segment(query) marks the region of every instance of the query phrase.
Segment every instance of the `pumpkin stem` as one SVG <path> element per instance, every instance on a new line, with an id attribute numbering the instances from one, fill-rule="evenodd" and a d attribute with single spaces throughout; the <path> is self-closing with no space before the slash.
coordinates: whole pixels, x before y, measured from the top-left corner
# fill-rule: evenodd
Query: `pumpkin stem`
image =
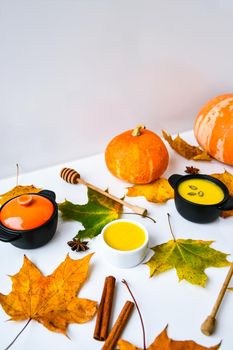
<path id="1" fill-rule="evenodd" d="M 141 130 L 146 129 L 146 127 L 144 125 L 140 124 L 139 125 L 138 124 L 134 130 L 133 130 L 131 135 L 134 136 L 140 136 L 141 134 Z"/>

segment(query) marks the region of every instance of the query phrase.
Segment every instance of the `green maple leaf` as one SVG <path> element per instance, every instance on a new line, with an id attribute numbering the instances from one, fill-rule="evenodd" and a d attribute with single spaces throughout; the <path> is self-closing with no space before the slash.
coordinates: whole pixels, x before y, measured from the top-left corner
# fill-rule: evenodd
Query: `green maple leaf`
<path id="1" fill-rule="evenodd" d="M 62 203 L 59 204 L 59 209 L 62 214 L 62 218 L 65 220 L 75 220 L 81 222 L 85 229 L 79 231 L 76 237 L 82 240 L 86 238 L 92 238 L 96 236 L 101 233 L 103 227 L 108 223 L 116 219 L 118 219 L 122 211 L 122 205 L 103 195 L 89 188 L 88 189 L 88 201 L 85 205 L 74 204 L 71 202 L 66 200 Z"/>
<path id="2" fill-rule="evenodd" d="M 150 277 L 157 275 L 165 271 L 175 268 L 180 282 L 184 279 L 191 283 L 205 287 L 207 279 L 205 272 L 206 267 L 223 267 L 228 265 L 231 263 L 225 259 L 229 255 L 209 247 L 214 241 L 207 241 L 186 239 L 178 239 L 176 240 L 171 240 L 166 243 L 151 248 L 154 252 L 154 254 L 146 264 L 150 267 Z"/>

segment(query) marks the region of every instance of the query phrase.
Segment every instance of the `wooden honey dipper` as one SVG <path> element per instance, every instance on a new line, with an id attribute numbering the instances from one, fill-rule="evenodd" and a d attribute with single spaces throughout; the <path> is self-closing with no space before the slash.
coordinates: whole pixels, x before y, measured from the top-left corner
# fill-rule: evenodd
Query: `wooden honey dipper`
<path id="1" fill-rule="evenodd" d="M 81 180 L 80 175 L 76 170 L 69 168 L 63 168 L 61 171 L 60 175 L 62 179 L 69 183 L 74 184 L 82 184 L 111 199 L 129 208 L 135 213 L 144 216 L 146 216 L 147 212 L 147 209 L 139 207 L 140 206 L 133 205 L 101 189 L 91 184 L 86 182 L 82 179 Z"/>
<path id="2" fill-rule="evenodd" d="M 233 274 L 233 263 L 231 263 L 231 265 L 227 275 L 220 291 L 214 306 L 211 312 L 211 313 L 202 324 L 201 327 L 201 329 L 202 333 L 208 336 L 212 334 L 214 334 L 213 333 L 215 329 L 216 319 L 216 315 L 220 306 L 224 296 L 229 283 Z"/>

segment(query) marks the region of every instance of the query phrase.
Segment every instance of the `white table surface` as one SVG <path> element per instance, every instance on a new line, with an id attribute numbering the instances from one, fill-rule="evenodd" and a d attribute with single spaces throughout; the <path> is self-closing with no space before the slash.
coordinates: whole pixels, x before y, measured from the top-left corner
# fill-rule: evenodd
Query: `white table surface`
<path id="1" fill-rule="evenodd" d="M 209 277 L 206 288 L 192 285 L 185 281 L 179 283 L 175 269 L 171 270 L 153 278 L 149 278 L 149 269 L 145 264 L 129 269 L 118 269 L 108 264 L 101 255 L 98 249 L 98 239 L 92 239 L 91 248 L 87 253 L 96 252 L 91 261 L 91 266 L 88 280 L 80 291 L 79 296 L 99 301 L 101 296 L 104 279 L 107 275 L 114 275 L 117 279 L 116 291 L 111 324 L 114 322 L 124 303 L 130 296 L 125 286 L 120 282 L 122 278 L 127 280 L 140 306 L 146 329 L 147 347 L 168 323 L 168 333 L 171 338 L 179 340 L 186 340 L 191 339 L 204 346 L 210 346 L 218 343 L 223 340 L 221 350 L 232 350 L 232 326 L 233 292 L 227 292 L 217 317 L 218 326 L 214 335 L 210 337 L 203 335 L 200 330 L 201 323 L 210 312 L 229 268 L 209 268 L 205 271 Z M 148 229 L 150 236 L 150 247 L 166 242 L 171 239 L 167 221 L 167 212 L 171 213 L 171 221 L 176 237 L 209 240 L 214 240 L 212 247 L 233 255 L 233 217 L 227 219 L 219 218 L 215 222 L 207 224 L 196 224 L 185 220 L 176 211 L 173 199 L 162 205 L 147 202 L 143 197 L 125 198 L 130 202 L 147 208 L 150 215 L 156 219 L 156 225 L 147 219 L 136 216 L 133 218 L 143 223 Z M 86 188 L 81 185 L 76 186 L 65 183 L 59 176 L 60 169 L 65 166 L 76 168 L 85 180 L 103 188 L 109 188 L 110 193 L 122 197 L 128 184 L 113 177 L 106 168 L 102 154 L 21 175 L 19 179 L 21 185 L 31 184 L 55 191 L 57 196 L 57 202 L 62 202 L 65 198 L 76 203 L 83 203 L 87 202 Z M 8 276 L 16 273 L 21 268 L 24 253 L 32 260 L 45 275 L 50 274 L 64 259 L 68 251 L 72 258 L 78 259 L 86 254 L 71 252 L 67 243 L 82 226 L 77 222 L 63 222 L 60 218 L 57 232 L 52 240 L 46 246 L 33 250 L 21 250 L 8 243 L 0 242 L 0 291 L 7 295 L 11 289 L 11 282 Z M 68 327 L 68 332 L 70 339 L 60 334 L 51 332 L 35 321 L 31 322 L 12 347 L 16 350 L 43 349 L 70 350 L 96 350 L 101 349 L 103 343 L 96 341 L 92 338 L 95 323 L 95 319 L 83 325 L 73 324 Z M 170 155 L 169 167 L 164 175 L 167 177 L 173 173 L 184 173 L 185 166 L 190 165 L 197 166 L 204 173 L 223 172 L 224 168 L 232 172 L 233 168 L 215 161 L 209 162 L 195 162 L 186 160 L 176 154 L 167 145 Z M 5 322 L 10 317 L 0 308 L 0 348 L 4 349 L 22 328 L 26 322 Z M 142 348 L 142 341 L 141 328 L 136 308 L 131 318 L 121 337 Z M 0 180 L 0 193 L 4 193 L 15 185 L 15 178 Z M 181 134 L 184 138 L 194 144 L 194 139 L 192 131 Z M 126 216 L 132 220 L 133 216 Z M 228 260 L 233 260 L 231 255 Z"/>

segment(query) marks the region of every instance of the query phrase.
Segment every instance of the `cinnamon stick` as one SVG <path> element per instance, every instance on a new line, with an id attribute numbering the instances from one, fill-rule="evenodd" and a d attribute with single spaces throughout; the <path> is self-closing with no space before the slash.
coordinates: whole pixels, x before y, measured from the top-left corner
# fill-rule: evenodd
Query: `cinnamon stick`
<path id="1" fill-rule="evenodd" d="M 115 286 L 115 277 L 111 276 L 107 276 L 109 277 L 106 277 L 103 290 L 99 307 L 97 315 L 96 323 L 93 337 L 97 340 L 102 340 L 100 341 L 106 340 L 106 339 L 108 335 L 108 331 L 111 313 L 113 299 Z"/>
<path id="2" fill-rule="evenodd" d="M 100 336 L 100 340 L 106 340 L 107 336 L 108 336 L 109 324 L 111 313 L 115 284 L 115 279 L 113 276 L 109 276 L 108 278 L 107 276 L 107 288 L 105 300 L 103 309 L 103 313 L 101 329 Z"/>
<path id="3" fill-rule="evenodd" d="M 101 350 L 113 350 L 116 345 L 125 326 L 128 320 L 134 305 L 134 303 L 130 301 L 127 301 L 124 306 L 119 315 L 107 339 L 106 340 L 104 345 Z"/>
<path id="4" fill-rule="evenodd" d="M 93 334 L 94 339 L 99 340 L 100 340 L 100 335 L 102 320 L 103 312 L 103 308 L 106 295 L 107 285 L 107 279 L 106 277 L 102 293 L 101 299 L 98 310 L 97 314 L 96 323 L 94 331 L 94 336 Z"/>

